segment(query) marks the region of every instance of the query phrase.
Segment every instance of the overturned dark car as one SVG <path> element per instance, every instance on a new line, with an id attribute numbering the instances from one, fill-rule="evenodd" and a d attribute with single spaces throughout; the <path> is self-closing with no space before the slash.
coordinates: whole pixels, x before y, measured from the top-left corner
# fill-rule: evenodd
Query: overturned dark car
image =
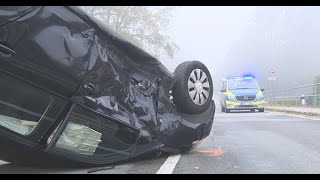
<path id="1" fill-rule="evenodd" d="M 179 65 L 173 73 L 169 72 L 157 59 L 120 37 L 100 22 L 77 7 L 29 7 L 25 6 L 13 7 L 0 7 L 0 159 L 10 162 L 24 164 L 67 164 L 80 166 L 109 164 L 128 159 L 145 153 L 158 151 L 174 153 L 188 151 L 209 135 L 212 127 L 215 111 L 215 104 L 212 99 L 213 93 L 213 86 L 211 76 L 205 65 L 198 61 L 187 61 Z"/>

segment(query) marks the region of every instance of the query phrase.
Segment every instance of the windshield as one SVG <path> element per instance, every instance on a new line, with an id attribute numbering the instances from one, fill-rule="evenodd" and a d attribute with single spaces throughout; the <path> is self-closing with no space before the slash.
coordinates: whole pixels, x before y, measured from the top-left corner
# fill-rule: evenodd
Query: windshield
<path id="1" fill-rule="evenodd" d="M 242 89 L 258 89 L 258 84 L 256 80 L 254 79 L 252 80 L 229 80 L 228 83 L 228 88 L 229 90 Z"/>

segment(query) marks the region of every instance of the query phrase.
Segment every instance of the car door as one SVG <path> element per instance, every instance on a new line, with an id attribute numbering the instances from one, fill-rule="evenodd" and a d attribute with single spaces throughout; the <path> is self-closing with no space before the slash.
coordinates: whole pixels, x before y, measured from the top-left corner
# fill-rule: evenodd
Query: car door
<path id="1" fill-rule="evenodd" d="M 6 12 L 11 12 L 10 9 L 4 12 L 0 15 L 1 24 L 7 23 L 0 27 L 0 69 L 34 84 L 40 86 L 45 89 L 66 97 L 70 97 L 78 87 L 81 81 L 84 72 L 87 68 L 89 60 L 89 51 L 92 44 L 91 41 L 92 28 L 88 25 L 80 18 L 64 7 L 30 7 L 27 13 L 20 16 L 16 15 L 18 18 L 9 17 Z"/>
<path id="2" fill-rule="evenodd" d="M 66 114 L 65 107 L 71 107 L 67 103 L 72 94 L 76 91 L 87 68 L 89 60 L 89 51 L 92 44 L 91 39 L 92 29 L 80 18 L 64 7 L 0 7 L 0 106 L 0 132 L 5 132 L 17 137 L 21 141 L 26 141 L 27 143 L 35 145 L 55 129 L 53 125 L 57 126 L 56 121 L 63 118 L 62 113 Z"/>

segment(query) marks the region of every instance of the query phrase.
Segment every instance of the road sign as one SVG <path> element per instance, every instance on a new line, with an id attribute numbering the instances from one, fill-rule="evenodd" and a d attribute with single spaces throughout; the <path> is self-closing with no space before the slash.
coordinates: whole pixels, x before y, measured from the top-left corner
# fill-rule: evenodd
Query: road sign
<path id="1" fill-rule="evenodd" d="M 268 77 L 269 81 L 273 81 L 276 80 L 276 70 L 273 68 L 268 71 L 269 79 Z"/>
<path id="2" fill-rule="evenodd" d="M 276 74 L 276 70 L 275 69 L 271 69 L 268 71 L 269 77 L 274 77 Z"/>
<path id="3" fill-rule="evenodd" d="M 276 80 L 276 77 L 274 76 L 269 76 L 269 80 Z"/>

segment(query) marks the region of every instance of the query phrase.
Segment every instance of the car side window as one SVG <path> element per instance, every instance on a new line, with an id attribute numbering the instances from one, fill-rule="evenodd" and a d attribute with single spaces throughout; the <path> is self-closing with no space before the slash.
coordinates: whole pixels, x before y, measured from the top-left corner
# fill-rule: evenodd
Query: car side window
<path id="1" fill-rule="evenodd" d="M 32 85 L 17 78 L 11 76 L 4 73 L 0 72 L 0 84 L 2 85 L 0 89 L 0 127 L 9 130 L 13 131 L 21 135 L 26 136 L 31 135 L 41 121 L 53 122 L 55 118 L 61 109 L 63 105 L 63 101 L 56 103 L 58 102 L 56 98 L 47 92 Z M 38 131 L 45 131 L 47 126 L 46 125 Z M 39 133 L 38 137 L 42 136 Z"/>
<path id="2" fill-rule="evenodd" d="M 75 156 L 79 156 L 86 157 L 93 156 L 103 161 L 115 158 L 123 158 L 130 155 L 137 140 L 139 135 L 139 131 L 125 125 L 81 106 L 79 105 L 74 105 L 67 119 L 66 124 L 62 133 L 56 136 L 58 139 L 51 141 L 54 146 L 54 151 Z"/>

